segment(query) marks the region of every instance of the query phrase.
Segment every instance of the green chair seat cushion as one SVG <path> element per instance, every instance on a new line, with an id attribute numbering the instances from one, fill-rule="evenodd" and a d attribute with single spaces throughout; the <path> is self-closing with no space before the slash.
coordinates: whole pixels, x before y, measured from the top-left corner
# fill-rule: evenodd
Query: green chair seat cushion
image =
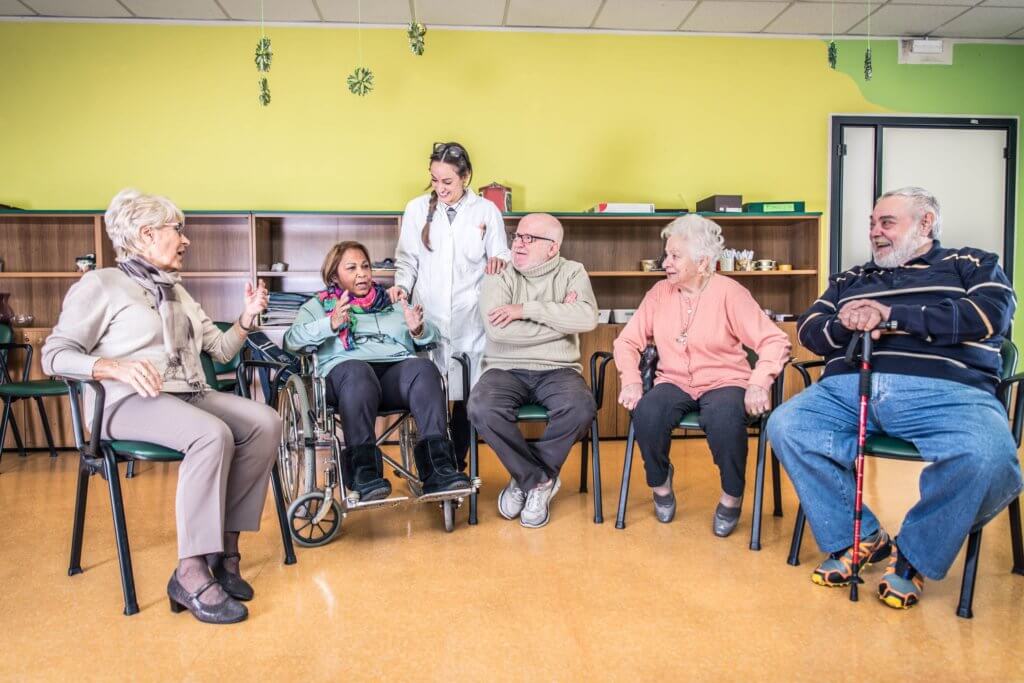
<path id="1" fill-rule="evenodd" d="M 898 459 L 920 461 L 921 457 L 919 451 L 910 443 L 901 439 L 879 434 L 867 436 L 865 442 L 865 453 L 876 456 Z"/>
<path id="2" fill-rule="evenodd" d="M 685 414 L 681 419 L 678 425 L 678 428 L 691 429 L 701 429 L 699 422 L 699 411 L 693 411 Z"/>
<path id="3" fill-rule="evenodd" d="M 67 395 L 68 389 L 64 381 L 46 380 L 37 380 L 37 381 L 5 383 L 0 385 L 0 396 L 6 397 L 23 398 L 55 396 Z"/>
<path id="4" fill-rule="evenodd" d="M 125 456 L 129 456 L 136 459 L 162 461 L 181 461 L 185 455 L 179 451 L 148 442 L 128 440 L 114 440 L 108 442 L 115 453 Z"/>
<path id="5" fill-rule="evenodd" d="M 547 421 L 549 417 L 547 410 L 544 406 L 537 404 L 525 404 L 518 409 L 517 418 L 518 421 Z"/>

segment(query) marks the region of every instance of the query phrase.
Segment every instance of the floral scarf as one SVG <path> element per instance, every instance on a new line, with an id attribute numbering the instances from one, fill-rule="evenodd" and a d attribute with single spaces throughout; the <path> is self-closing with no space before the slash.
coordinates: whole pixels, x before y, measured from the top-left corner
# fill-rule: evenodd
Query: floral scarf
<path id="1" fill-rule="evenodd" d="M 385 288 L 376 282 L 372 282 L 370 291 L 363 297 L 354 297 L 349 294 L 350 311 L 351 315 L 348 323 L 338 330 L 338 336 L 345 350 L 349 351 L 355 348 L 355 337 L 358 321 L 358 314 L 374 314 L 392 310 L 392 304 Z M 335 284 L 331 284 L 324 290 L 317 292 L 316 297 L 329 317 L 345 292 Z"/>

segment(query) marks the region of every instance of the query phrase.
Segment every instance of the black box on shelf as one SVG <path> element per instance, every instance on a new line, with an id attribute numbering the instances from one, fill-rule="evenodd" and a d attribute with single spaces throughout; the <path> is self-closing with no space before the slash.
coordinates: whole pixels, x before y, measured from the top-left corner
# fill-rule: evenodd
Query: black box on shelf
<path id="1" fill-rule="evenodd" d="M 697 203 L 696 207 L 698 212 L 714 212 L 718 213 L 731 212 L 742 212 L 742 195 L 726 195 L 716 194 L 701 200 Z"/>

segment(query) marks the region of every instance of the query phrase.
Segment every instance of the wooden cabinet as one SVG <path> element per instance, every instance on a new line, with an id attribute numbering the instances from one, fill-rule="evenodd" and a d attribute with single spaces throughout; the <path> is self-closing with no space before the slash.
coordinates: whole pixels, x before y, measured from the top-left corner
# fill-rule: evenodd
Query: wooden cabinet
<path id="1" fill-rule="evenodd" d="M 311 292 L 323 287 L 319 270 L 327 250 L 338 241 L 355 240 L 367 245 L 375 262 L 394 257 L 402 219 L 400 212 L 186 212 L 185 233 L 191 241 L 183 273 L 186 287 L 214 320 L 233 320 L 241 310 L 245 283 L 263 278 L 272 291 Z M 0 257 L 5 265 L 0 275 L 0 292 L 8 292 L 14 312 L 34 315 L 33 327 L 15 329 L 36 348 L 34 376 L 40 376 L 39 349 L 58 316 L 65 292 L 80 275 L 75 270 L 75 256 L 95 252 L 98 267 L 115 265 L 114 250 L 104 231 L 102 212 L 4 212 L 0 212 Z M 601 309 L 634 308 L 662 274 L 641 272 L 640 260 L 660 257 L 664 245 L 659 233 L 677 215 L 557 213 L 565 228 L 562 255 L 586 264 Z M 798 314 L 807 309 L 818 293 L 820 216 L 816 214 L 703 214 L 721 224 L 727 248 L 752 249 L 756 258 L 768 258 L 792 265 L 792 271 L 742 272 L 723 273 L 744 284 L 762 306 L 778 313 Z M 614 365 L 610 365 L 600 425 L 604 436 L 625 436 L 629 415 L 615 403 L 620 387 Z M 581 336 L 582 361 L 589 379 L 587 363 L 594 350 L 609 350 L 622 325 L 602 324 L 593 332 Z M 58 445 L 71 446 L 71 433 L 65 400 L 47 399 Z M 28 404 L 19 403 L 17 416 L 32 446 L 44 445 L 34 409 L 24 416 Z M 507 231 L 513 232 L 522 212 L 505 215 Z M 375 276 L 386 283 L 393 278 L 394 270 L 375 269 Z M 274 262 L 288 263 L 287 272 L 271 271 Z M 781 324 L 793 338 L 792 322 Z"/>

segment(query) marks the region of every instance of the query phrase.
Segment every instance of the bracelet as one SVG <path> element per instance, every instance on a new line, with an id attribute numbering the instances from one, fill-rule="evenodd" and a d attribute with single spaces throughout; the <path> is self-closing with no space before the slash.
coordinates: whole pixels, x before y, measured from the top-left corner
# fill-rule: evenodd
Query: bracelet
<path id="1" fill-rule="evenodd" d="M 258 317 L 254 316 L 253 321 L 253 327 L 246 327 L 242 322 L 242 316 L 240 315 L 237 321 L 237 323 L 241 329 L 247 333 L 254 331 L 259 327 L 258 321 Z"/>

